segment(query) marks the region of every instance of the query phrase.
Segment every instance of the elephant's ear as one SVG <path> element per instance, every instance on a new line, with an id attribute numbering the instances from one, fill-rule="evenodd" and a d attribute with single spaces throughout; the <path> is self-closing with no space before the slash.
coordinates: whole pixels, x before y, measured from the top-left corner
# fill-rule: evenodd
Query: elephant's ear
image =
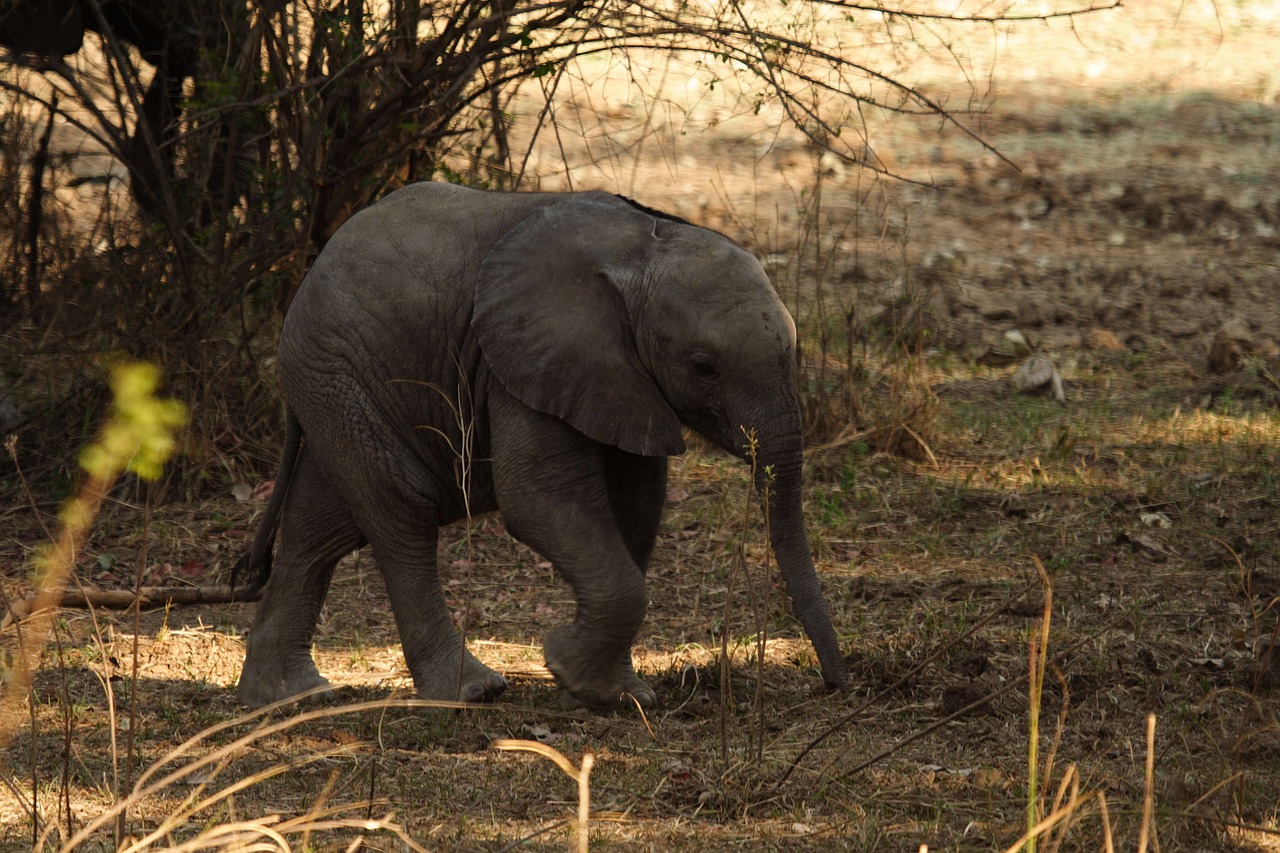
<path id="1" fill-rule="evenodd" d="M 482 264 L 476 288 L 473 325 L 489 367 L 510 393 L 528 406 L 560 418 L 590 438 L 638 455 L 657 456 L 684 452 L 680 422 L 637 354 L 625 293 L 642 280 L 644 263 L 654 239 L 654 219 L 624 202 L 602 195 L 573 196 L 542 208 L 511 229 L 491 250 Z"/>

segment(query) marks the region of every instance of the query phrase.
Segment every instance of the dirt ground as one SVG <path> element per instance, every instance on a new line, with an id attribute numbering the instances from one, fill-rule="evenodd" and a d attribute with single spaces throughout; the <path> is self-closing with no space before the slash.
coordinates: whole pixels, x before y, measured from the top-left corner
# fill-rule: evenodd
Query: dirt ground
<path id="1" fill-rule="evenodd" d="M 314 647 L 320 669 L 339 689 L 340 702 L 305 717 L 240 718 L 233 693 L 252 605 L 206 605 L 128 614 L 64 610 L 30 709 L 0 722 L 14 736 L 0 787 L 0 849 L 30 849 L 32 799 L 42 824 L 83 825 L 115 801 L 137 641 L 137 766 L 218 758 L 130 806 L 130 833 L 180 815 L 159 847 L 216 826 L 274 819 L 298 848 L 408 850 L 389 825 L 429 849 L 563 849 L 572 833 L 576 785 L 543 757 L 492 750 L 495 738 L 537 740 L 576 760 L 591 750 L 592 840 L 597 849 L 1007 849 L 1025 832 L 1029 775 L 1028 649 L 1047 605 L 1037 561 L 1053 587 L 1037 757 L 1045 814 L 1077 794 L 1080 802 L 1045 849 L 1136 849 L 1145 831 L 1165 850 L 1280 850 L 1280 645 L 1277 501 L 1280 238 L 1280 5 L 1155 2 L 1091 17 L 972 31 L 959 43 L 938 26 L 868 58 L 895 62 L 1010 162 L 940 122 L 871 114 L 846 137 L 863 159 L 908 180 L 880 179 L 792 134 L 768 130 L 779 116 L 703 66 L 590 66 L 556 90 L 557 135 L 541 130 L 528 162 L 527 186 L 612 189 L 726 232 L 762 256 L 800 322 L 811 380 L 845 351 L 850 321 L 860 349 L 908 306 L 922 342 L 908 368 L 859 363 L 871 398 L 912 390 L 919 438 L 911 458 L 879 452 L 859 422 L 825 432 L 809 453 L 808 507 L 817 559 L 855 686 L 850 696 L 823 695 L 810 652 L 767 565 L 743 470 L 698 446 L 673 464 L 667 518 L 651 575 L 651 609 L 635 660 L 665 705 L 649 717 L 563 712 L 541 660 L 540 637 L 571 614 L 572 598 L 546 562 L 505 536 L 496 517 L 450 532 L 440 551 L 451 604 L 477 655 L 512 683 L 494 708 L 462 712 L 346 706 L 410 692 L 384 591 L 367 553 L 341 564 Z M 77 565 L 82 584 L 126 587 L 143 557 L 150 583 L 220 583 L 248 542 L 261 501 L 223 500 L 148 512 L 122 501 L 105 512 Z M 1007 368 L 979 362 L 1018 328 L 1053 360 L 1065 381 L 1066 402 L 1014 393 Z M 28 558 L 44 534 L 26 504 L 0 514 L 0 581 L 9 597 L 22 594 Z M 534 138 L 536 98 L 515 104 L 517 143 Z M 187 808 L 261 772 L 257 785 Z M 225 727 L 166 759 L 185 740 L 217 724 Z M 1147 715 L 1156 715 L 1149 782 Z"/>
<path id="2" fill-rule="evenodd" d="M 783 107 L 751 90 L 714 90 L 715 66 L 676 64 L 648 76 L 618 66 L 589 86 L 573 79 L 562 85 L 558 139 L 536 149 L 529 166 L 544 188 L 606 187 L 724 230 L 772 260 L 783 293 L 798 293 L 799 314 L 812 309 L 808 288 L 816 286 L 856 297 L 856 309 L 866 317 L 900 298 L 913 281 L 934 283 L 947 318 L 940 343 L 962 350 L 1012 326 L 1034 331 L 1048 348 L 1076 348 L 1092 329 L 1104 329 L 1131 350 L 1165 345 L 1194 361 L 1206 356 L 1214 333 L 1231 320 L 1270 353 L 1280 340 L 1280 309 L 1272 298 L 1280 208 L 1277 174 L 1277 77 L 1263 61 L 1277 30 L 1274 10 L 1261 3 L 1223 11 L 1207 3 L 1155 3 L 1069 22 L 1020 26 L 996 35 L 968 32 L 965 44 L 947 53 L 921 32 L 904 57 L 875 55 L 885 67 L 910 62 L 906 79 L 955 112 L 959 121 L 995 147 L 1008 163 L 951 126 L 865 110 L 831 146 L 899 176 L 944 190 L 884 182 L 822 150 L 798 133 L 776 133 Z"/>

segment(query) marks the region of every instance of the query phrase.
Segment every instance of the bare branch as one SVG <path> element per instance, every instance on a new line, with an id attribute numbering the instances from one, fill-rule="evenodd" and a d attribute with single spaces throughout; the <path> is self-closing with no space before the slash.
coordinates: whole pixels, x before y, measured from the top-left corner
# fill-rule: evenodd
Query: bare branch
<path id="1" fill-rule="evenodd" d="M 888 17 L 923 20 L 948 21 L 964 23 L 1003 23 L 1037 21 L 1077 17 L 1097 12 L 1117 9 L 1123 7 L 1123 0 L 1114 0 L 1108 3 L 1042 13 L 983 15 L 953 14 L 921 12 L 887 8 L 882 6 L 845 2 L 841 0 L 813 0 L 819 4 L 872 13 L 878 13 Z"/>

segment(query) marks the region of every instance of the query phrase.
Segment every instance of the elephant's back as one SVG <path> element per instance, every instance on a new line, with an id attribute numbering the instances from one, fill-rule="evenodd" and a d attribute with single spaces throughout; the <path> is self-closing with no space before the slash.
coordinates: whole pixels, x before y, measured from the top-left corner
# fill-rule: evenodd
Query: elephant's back
<path id="1" fill-rule="evenodd" d="M 350 448 L 378 448 L 378 460 L 353 459 L 352 465 L 378 471 L 391 465 L 388 448 L 398 442 L 414 448 L 401 454 L 426 458 L 450 449 L 422 424 L 452 431 L 456 401 L 441 396 L 463 386 L 478 407 L 487 386 L 487 370 L 470 326 L 478 271 L 494 242 L 539 207 L 563 198 L 555 195 L 494 193 L 426 182 L 401 189 L 352 217 L 329 240 L 290 304 L 280 336 L 278 365 L 286 398 L 312 443 L 329 449 L 331 457 L 360 455 Z M 335 481 L 344 479 L 340 471 L 325 471 Z"/>
<path id="2" fill-rule="evenodd" d="M 555 194 L 488 192 L 445 183 L 423 182 L 399 189 L 356 214 L 337 230 L 317 259 L 290 306 L 289 315 L 306 316 L 312 326 L 325 319 L 340 323 L 353 312 L 379 314 L 381 323 L 468 322 L 475 283 L 482 260 L 501 236 L 537 209 L 564 197 Z"/>
<path id="3" fill-rule="evenodd" d="M 334 234 L 313 265 L 296 298 L 317 299 L 336 289 L 358 299 L 380 298 L 394 299 L 402 305 L 427 291 L 443 288 L 459 289 L 472 279 L 490 244 L 531 211 L 512 194 L 493 194 L 447 184 L 425 183 L 407 186 L 354 215 Z"/>
<path id="4" fill-rule="evenodd" d="M 488 193 L 435 183 L 407 186 L 353 216 L 329 240 L 289 306 L 279 340 L 278 365 L 286 400 L 324 461 L 325 472 L 349 500 L 356 500 L 359 484 L 371 478 L 399 482 L 415 493 L 443 495 L 450 483 L 435 483 L 433 471 L 444 471 L 452 483 L 451 447 L 457 445 L 455 412 L 459 394 L 481 395 L 486 384 L 483 358 L 469 327 L 477 272 L 494 241 L 539 206 L 539 197 Z"/>

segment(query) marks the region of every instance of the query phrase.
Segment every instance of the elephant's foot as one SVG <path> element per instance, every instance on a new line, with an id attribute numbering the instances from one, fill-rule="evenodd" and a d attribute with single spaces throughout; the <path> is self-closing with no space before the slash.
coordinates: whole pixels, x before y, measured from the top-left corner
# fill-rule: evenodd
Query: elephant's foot
<path id="1" fill-rule="evenodd" d="M 479 661 L 464 647 L 446 654 L 440 655 L 424 666 L 412 667 L 417 696 L 422 699 L 476 703 L 493 701 L 506 690 L 507 683 L 504 677 Z"/>
<path id="2" fill-rule="evenodd" d="M 291 665 L 278 665 L 272 666 L 258 665 L 251 651 L 242 670 L 237 689 L 237 698 L 240 703 L 251 708 L 261 707 L 272 703 L 297 697 L 310 702 L 330 701 L 335 697 L 328 680 L 321 676 L 310 658 L 299 660 Z"/>
<path id="3" fill-rule="evenodd" d="M 605 659 L 593 658 L 590 653 L 595 647 L 579 638 L 573 626 L 563 626 L 552 631 L 544 643 L 544 651 L 547 665 L 564 691 L 561 702 L 564 707 L 576 707 L 580 705 L 604 709 L 631 708 L 638 704 L 642 708 L 657 707 L 658 701 L 655 691 L 635 673 L 630 658 L 630 648 L 625 649 L 620 657 L 615 655 Z"/>

